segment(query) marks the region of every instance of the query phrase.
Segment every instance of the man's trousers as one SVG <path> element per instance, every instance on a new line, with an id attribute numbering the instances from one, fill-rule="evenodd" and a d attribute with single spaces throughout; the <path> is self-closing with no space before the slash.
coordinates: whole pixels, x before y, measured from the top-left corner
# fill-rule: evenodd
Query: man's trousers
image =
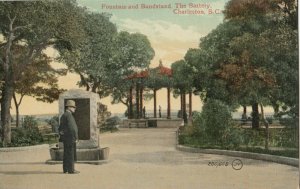
<path id="1" fill-rule="evenodd" d="M 66 173 L 66 172 L 70 173 L 74 172 L 74 163 L 77 159 L 76 152 L 76 144 L 75 142 L 73 143 L 64 142 L 64 146 L 63 161 L 63 172 Z"/>

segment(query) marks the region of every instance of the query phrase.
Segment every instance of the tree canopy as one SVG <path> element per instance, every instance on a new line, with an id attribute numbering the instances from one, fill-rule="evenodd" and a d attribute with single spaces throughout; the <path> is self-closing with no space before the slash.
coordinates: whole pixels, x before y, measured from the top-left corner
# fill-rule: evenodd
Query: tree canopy
<path id="1" fill-rule="evenodd" d="M 0 2 L 0 20 L 1 18 L 0 29 L 1 35 L 4 39 L 0 43 L 2 87 L 1 90 L 1 116 L 2 136 L 3 144 L 6 145 L 11 142 L 10 115 L 11 100 L 15 91 L 17 78 L 22 78 L 26 69 L 34 62 L 39 62 L 45 54 L 44 51 L 47 47 L 53 47 L 60 51 L 66 49 L 70 50 L 81 43 L 83 34 L 80 25 L 82 8 L 77 6 L 76 1 L 70 0 L 58 0 L 54 1 L 34 1 Z"/>
<path id="2" fill-rule="evenodd" d="M 251 105 L 256 104 L 267 105 L 271 105 L 276 109 L 286 109 L 296 117 L 298 110 L 298 42 L 297 37 L 298 33 L 297 28 L 297 18 L 294 17 L 297 12 L 297 5 L 295 1 L 284 0 L 272 1 L 266 0 L 260 1 L 250 0 L 231 0 L 226 5 L 224 13 L 225 17 L 224 22 L 206 36 L 202 38 L 198 49 L 191 49 L 187 52 L 186 57 L 187 63 L 191 65 L 195 71 L 194 81 L 194 85 L 201 93 L 204 100 L 208 98 L 218 99 L 230 105 L 236 105 L 236 103 L 243 105 Z"/>

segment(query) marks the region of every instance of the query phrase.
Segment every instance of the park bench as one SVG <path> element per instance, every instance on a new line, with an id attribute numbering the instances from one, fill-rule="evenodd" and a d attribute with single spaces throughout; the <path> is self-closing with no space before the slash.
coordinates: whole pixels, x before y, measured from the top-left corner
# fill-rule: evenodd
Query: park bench
<path id="1" fill-rule="evenodd" d="M 148 126 L 148 121 L 146 120 L 130 120 L 129 124 L 129 128 L 147 128 Z"/>

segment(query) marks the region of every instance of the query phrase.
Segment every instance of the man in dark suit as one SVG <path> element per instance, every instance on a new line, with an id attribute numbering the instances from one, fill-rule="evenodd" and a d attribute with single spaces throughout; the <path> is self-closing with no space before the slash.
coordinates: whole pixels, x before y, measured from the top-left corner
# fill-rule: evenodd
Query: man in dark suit
<path id="1" fill-rule="evenodd" d="M 65 173 L 74 174 L 78 174 L 79 172 L 74 169 L 74 161 L 76 161 L 76 144 L 78 141 L 78 130 L 77 125 L 73 116 L 72 113 L 74 113 L 76 108 L 74 100 L 67 100 L 66 105 L 66 110 L 60 119 L 59 131 L 60 135 L 60 139 L 64 146 L 63 161 L 63 172 Z"/>

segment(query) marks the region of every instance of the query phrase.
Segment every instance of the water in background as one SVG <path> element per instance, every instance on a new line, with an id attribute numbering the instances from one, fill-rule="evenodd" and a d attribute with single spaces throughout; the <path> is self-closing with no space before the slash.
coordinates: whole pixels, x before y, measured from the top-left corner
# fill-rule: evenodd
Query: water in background
<path id="1" fill-rule="evenodd" d="M 39 121 L 45 121 L 50 119 L 54 116 L 56 116 L 59 114 L 42 114 L 38 115 L 30 115 L 28 116 L 33 116 Z M 237 111 L 236 112 L 232 112 L 232 115 L 233 119 L 241 119 L 243 111 Z M 124 114 L 125 113 L 113 113 L 112 116 L 116 116 L 120 118 L 121 119 L 127 119 Z M 177 118 L 178 111 L 173 111 L 175 110 L 171 111 L 171 118 Z M 147 111 L 146 113 L 146 117 L 154 117 L 154 115 L 153 111 Z M 162 109 L 162 118 L 167 117 L 167 110 Z M 265 116 L 267 117 L 271 117 L 273 116 L 273 112 L 265 112 Z M 20 115 L 20 120 L 21 120 L 27 115 Z M 14 121 L 16 120 L 16 116 L 14 115 L 12 115 L 12 117 Z M 251 112 L 248 112 L 247 115 L 249 117 L 251 116 Z M 157 118 L 158 116 L 158 110 L 157 112 Z"/>

